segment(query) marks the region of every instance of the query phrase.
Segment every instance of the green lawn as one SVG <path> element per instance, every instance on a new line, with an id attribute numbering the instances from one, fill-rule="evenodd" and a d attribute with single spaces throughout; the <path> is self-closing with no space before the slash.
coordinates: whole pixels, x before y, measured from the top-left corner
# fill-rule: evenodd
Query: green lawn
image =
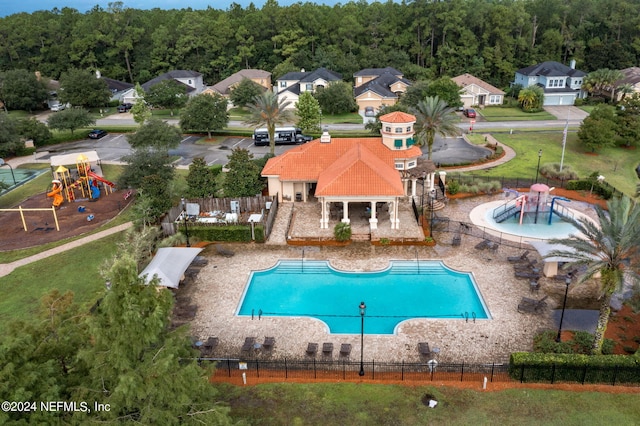
<path id="1" fill-rule="evenodd" d="M 98 271 L 104 260 L 112 256 L 115 251 L 117 241 L 124 235 L 120 233 L 21 267 L 4 277 L 0 277 L 0 292 L 3 296 L 0 300 L 0 335 L 4 334 L 5 328 L 11 320 L 31 320 L 33 314 L 37 309 L 41 298 L 51 290 L 56 289 L 63 293 L 69 290 L 74 292 L 76 301 L 83 304 L 93 304 L 99 295 L 104 289 L 104 281 Z"/>
<path id="2" fill-rule="evenodd" d="M 236 420 L 243 420 L 254 425 L 291 425 L 320 426 L 337 424 L 410 426 L 417 425 L 561 425 L 565 426 L 602 425 L 635 425 L 640 417 L 639 394 L 614 394 L 591 392 L 573 392 L 549 390 L 515 389 L 491 392 L 486 392 L 437 386 L 410 386 L 345 383 L 301 384 L 283 383 L 241 387 L 219 384 L 221 397 L 232 405 L 231 416 Z M 434 396 L 439 404 L 433 409 L 424 405 L 421 400 L 427 394 Z"/>
<path id="3" fill-rule="evenodd" d="M 551 120 L 555 120 L 556 117 L 544 111 L 533 113 L 525 113 L 519 108 L 488 107 L 476 110 L 485 120 L 490 122 L 507 121 L 528 121 Z"/>
<path id="4" fill-rule="evenodd" d="M 569 132 L 565 151 L 564 164 L 570 165 L 583 179 L 596 171 L 605 176 L 607 182 L 619 190 L 629 195 L 635 195 L 637 180 L 635 168 L 640 161 L 640 151 L 616 147 L 604 149 L 595 154 L 585 151 L 579 141 L 575 132 Z M 516 158 L 504 164 L 488 169 L 474 171 L 473 174 L 499 177 L 504 176 L 530 178 L 535 178 L 538 159 L 538 150 L 542 148 L 541 166 L 547 163 L 560 163 L 562 155 L 562 131 L 556 132 L 537 132 L 506 134 L 496 133 L 492 134 L 497 140 L 513 148 L 516 153 Z M 482 143 L 484 139 L 481 135 L 474 135 L 472 140 Z"/>
<path id="5" fill-rule="evenodd" d="M 578 108 L 590 114 L 595 108 L 595 106 L 593 105 L 585 105 L 587 106 L 582 106 Z"/>

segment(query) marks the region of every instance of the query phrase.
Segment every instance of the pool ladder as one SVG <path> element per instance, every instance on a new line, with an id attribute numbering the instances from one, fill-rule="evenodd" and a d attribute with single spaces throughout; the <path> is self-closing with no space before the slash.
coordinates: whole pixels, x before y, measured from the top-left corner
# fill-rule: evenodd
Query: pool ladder
<path id="1" fill-rule="evenodd" d="M 468 324 L 469 318 L 469 314 L 468 312 L 464 312 L 463 317 L 465 318 L 465 322 L 467 322 Z M 474 312 L 471 313 L 473 323 L 477 322 L 476 321 L 476 313 Z"/>

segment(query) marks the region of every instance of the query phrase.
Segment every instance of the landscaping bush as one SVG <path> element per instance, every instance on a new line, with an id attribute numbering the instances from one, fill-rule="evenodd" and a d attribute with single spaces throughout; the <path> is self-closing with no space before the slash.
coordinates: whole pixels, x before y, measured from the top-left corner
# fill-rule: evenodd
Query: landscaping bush
<path id="1" fill-rule="evenodd" d="M 584 103 L 584 99 L 580 98 L 576 98 L 574 102 L 574 106 L 579 107 L 579 106 L 583 106 L 585 102 Z"/>
<path id="2" fill-rule="evenodd" d="M 447 187 L 448 191 L 450 195 L 454 195 L 458 193 L 460 188 L 460 185 L 458 181 L 452 180 L 448 182 Z"/>
<path id="3" fill-rule="evenodd" d="M 511 354 L 509 366 L 509 374 L 513 379 L 525 382 L 566 382 L 603 383 L 607 384 L 618 383 L 640 383 L 640 361 L 636 356 L 614 355 L 553 354 L 545 353 L 527 353 L 520 352 Z"/>
<path id="4" fill-rule="evenodd" d="M 486 182 L 481 182 L 477 184 L 479 191 L 488 194 L 492 194 L 496 192 L 501 190 L 502 187 L 499 181 L 490 181 Z"/>
<path id="5" fill-rule="evenodd" d="M 189 233 L 195 237 L 202 241 L 216 241 L 239 242 L 251 242 L 251 227 L 248 225 L 211 226 L 203 227 L 205 226 L 200 227 L 196 226 L 189 226 Z M 254 230 L 256 242 L 264 242 L 265 238 L 264 233 L 264 227 L 261 225 L 255 225 Z"/>
<path id="6" fill-rule="evenodd" d="M 561 172 L 559 163 L 548 163 L 544 164 L 540 167 L 540 174 L 550 179 L 561 180 L 565 181 L 578 179 L 577 173 L 568 165 L 564 164 Z"/>
<path id="7" fill-rule="evenodd" d="M 593 193 L 598 195 L 606 200 L 610 199 L 613 195 L 613 190 L 607 186 L 600 184 L 596 179 L 595 181 L 588 179 L 583 179 L 579 180 L 574 180 L 567 182 L 566 188 L 567 190 L 586 191 L 591 191 L 592 186 L 593 184 Z"/>
<path id="8" fill-rule="evenodd" d="M 349 223 L 340 222 L 335 225 L 334 231 L 334 236 L 337 241 L 342 242 L 348 241 L 351 237 L 352 231 Z"/>

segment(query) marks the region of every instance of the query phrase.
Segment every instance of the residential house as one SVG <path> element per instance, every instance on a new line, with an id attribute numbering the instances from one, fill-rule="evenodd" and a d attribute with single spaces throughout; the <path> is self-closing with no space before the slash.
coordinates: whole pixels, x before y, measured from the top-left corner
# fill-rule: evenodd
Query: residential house
<path id="1" fill-rule="evenodd" d="M 263 87 L 267 90 L 272 90 L 271 77 L 271 73 L 269 72 L 257 69 L 244 69 L 235 73 L 214 85 L 207 88 L 203 93 L 212 94 L 216 93 L 228 98 L 232 90 L 245 78 L 246 78 Z"/>
<path id="2" fill-rule="evenodd" d="M 630 67 L 619 71 L 623 74 L 623 78 L 615 83 L 616 88 L 622 86 L 620 85 L 629 84 L 632 88 L 634 93 L 640 93 L 640 67 Z M 617 99 L 621 100 L 623 93 L 618 90 L 617 93 Z M 632 94 L 628 94 L 625 96 L 629 96 Z"/>
<path id="3" fill-rule="evenodd" d="M 110 101 L 121 101 L 122 97 L 125 93 L 131 89 L 133 89 L 134 85 L 130 83 L 120 81 L 105 77 L 102 76 L 100 71 L 95 71 L 96 78 L 101 79 L 107 84 L 107 86 L 111 93 Z"/>
<path id="4" fill-rule="evenodd" d="M 318 199 L 321 212 L 320 229 L 328 229 L 331 220 L 350 223 L 350 206 L 352 211 L 364 204 L 370 211 L 369 225 L 371 229 L 377 229 L 378 212 L 388 213 L 391 229 L 399 229 L 398 204 L 402 198 L 416 193 L 416 178 L 411 176 L 411 170 L 416 168 L 418 159 L 422 154 L 421 149 L 415 145 L 414 132 L 415 116 L 401 112 L 395 112 L 379 117 L 382 124 L 381 138 L 333 138 L 326 132 L 318 139 L 291 149 L 280 155 L 269 159 L 262 171 L 262 176 L 267 177 L 269 194 L 278 194 L 280 201 L 297 201 L 304 202 Z M 433 188 L 433 172 L 429 184 Z"/>
<path id="5" fill-rule="evenodd" d="M 576 99 L 587 97 L 587 92 L 581 89 L 584 77 L 588 74 L 575 68 L 575 62 L 573 59 L 569 67 L 556 61 L 548 61 L 517 70 L 515 74 L 513 85 L 519 84 L 524 88 L 534 85 L 541 87 L 544 92 L 544 106 L 565 105 L 573 105 Z"/>
<path id="6" fill-rule="evenodd" d="M 372 117 L 384 105 L 389 106 L 394 105 L 411 84 L 411 82 L 405 79 L 401 72 L 391 67 L 384 68 L 374 68 L 364 69 L 354 73 L 354 96 L 359 108 L 359 113 L 364 117 Z"/>
<path id="7" fill-rule="evenodd" d="M 173 70 L 158 76 L 141 85 L 142 88 L 145 92 L 155 85 L 163 81 L 172 79 L 183 85 L 185 89 L 185 93 L 189 96 L 195 96 L 202 93 L 206 88 L 204 83 L 202 74 L 198 72 L 186 70 Z M 138 97 L 133 87 L 122 94 L 121 99 L 122 103 L 135 103 Z"/>
<path id="8" fill-rule="evenodd" d="M 278 96 L 278 100 L 290 101 L 287 109 L 293 109 L 301 93 L 306 92 L 313 92 L 320 87 L 325 87 L 332 82 L 338 81 L 342 81 L 342 75 L 325 68 L 319 68 L 314 71 L 307 72 L 303 69 L 298 72 L 289 72 L 276 80 L 276 86 L 275 90 Z"/>
<path id="9" fill-rule="evenodd" d="M 505 92 L 478 78 L 470 74 L 466 73 L 453 78 L 452 79 L 461 89 L 461 94 L 460 96 L 463 103 L 463 108 L 470 108 L 476 106 L 499 105 L 503 104 Z"/>

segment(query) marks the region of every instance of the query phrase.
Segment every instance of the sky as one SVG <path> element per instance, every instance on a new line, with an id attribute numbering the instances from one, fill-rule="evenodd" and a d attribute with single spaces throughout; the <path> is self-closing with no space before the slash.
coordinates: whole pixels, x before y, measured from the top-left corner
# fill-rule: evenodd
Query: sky
<path id="1" fill-rule="evenodd" d="M 64 7 L 70 7 L 78 10 L 79 12 L 84 13 L 92 9 L 95 5 L 99 5 L 105 10 L 113 0 L 0 0 L 0 17 L 22 12 L 31 13 L 38 10 L 50 10 L 56 7 L 60 9 Z M 226 10 L 230 4 L 234 2 L 244 7 L 250 4 L 252 0 L 141 0 L 123 0 L 124 6 L 136 9 L 150 9 L 154 8 L 167 9 L 180 9 L 190 7 L 193 9 L 205 9 L 210 6 L 216 9 Z M 304 0 L 324 4 L 332 5 L 338 3 L 346 3 L 350 0 Z M 279 5 L 284 6 L 295 3 L 302 0 L 278 0 Z M 253 0 L 254 5 L 260 7 L 264 4 L 264 0 Z"/>

